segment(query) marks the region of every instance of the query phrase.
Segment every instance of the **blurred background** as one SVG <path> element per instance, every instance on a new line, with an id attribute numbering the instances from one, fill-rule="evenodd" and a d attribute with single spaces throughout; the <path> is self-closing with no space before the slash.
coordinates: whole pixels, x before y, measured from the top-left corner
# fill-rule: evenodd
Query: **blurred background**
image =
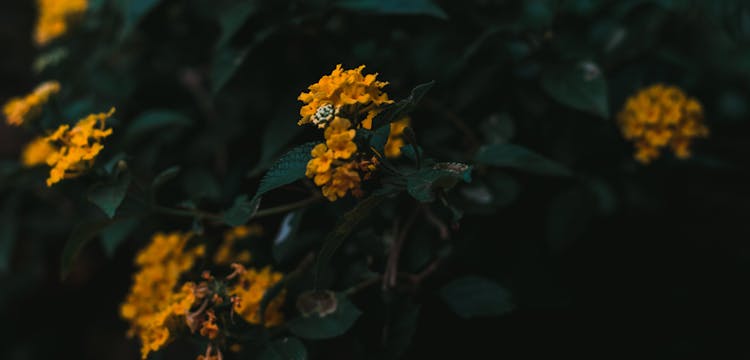
<path id="1" fill-rule="evenodd" d="M 436 84 L 411 118 L 424 152 L 440 160 L 469 162 L 478 145 L 507 142 L 518 143 L 568 167 L 576 176 L 561 178 L 479 167 L 472 184 L 492 193 L 491 204 L 473 204 L 468 197 L 456 200 L 466 212 L 451 241 L 451 256 L 414 294 L 413 302 L 421 305 L 415 332 L 401 358 L 488 356 L 495 359 L 558 356 L 621 358 L 637 356 L 718 358 L 747 356 L 750 291 L 750 190 L 750 124 L 748 110 L 750 78 L 750 7 L 742 1 L 424 1 L 211 1 L 207 0 L 91 1 L 89 12 L 65 38 L 41 48 L 31 41 L 37 10 L 32 0 L 0 1 L 0 43 L 6 49 L 0 59 L 0 101 L 26 93 L 43 80 L 56 79 L 63 83 L 62 112 L 71 119 L 116 105 L 115 139 L 106 156 L 126 151 L 131 169 L 149 179 L 175 163 L 183 168 L 183 174 L 163 196 L 165 204 L 189 199 L 211 210 L 226 207 L 238 193 L 254 193 L 263 170 L 286 148 L 316 138 L 314 133 L 297 127 L 298 94 L 340 63 L 349 68 L 362 64 L 391 84 L 386 89 L 393 99 L 405 98 L 415 85 L 436 79 Z M 6 359 L 37 359 L 61 356 L 82 359 L 134 359 L 139 357 L 137 340 L 126 338 L 127 325 L 117 313 L 131 282 L 133 257 L 156 229 L 191 227 L 189 219 L 149 219 L 114 244 L 95 241 L 83 248 L 67 277 L 60 280 L 60 255 L 73 225 L 99 212 L 85 201 L 85 181 L 75 181 L 48 189 L 43 186 L 44 170 L 17 172 L 19 151 L 33 135 L 32 131 L 0 124 L 1 197 L 0 246 L 0 356 Z M 649 166 L 634 161 L 632 144 L 622 139 L 615 117 L 627 97 L 653 83 L 675 84 L 702 103 L 710 136 L 695 143 L 691 159 L 680 160 L 667 153 Z M 495 279 L 512 291 L 516 310 L 500 317 L 465 320 L 452 313 L 437 293 L 446 281 L 470 273 Z M 606 103 L 603 111 L 589 111 L 560 101 L 542 85 L 546 74 L 572 62 L 590 63 L 606 80 L 604 90 L 594 94 Z M 348 359 L 364 357 L 371 319 L 365 315 L 346 336 L 321 342 L 314 352 L 315 358 Z M 152 109 L 170 109 L 190 119 L 182 125 L 139 132 L 126 126 Z M 194 357 L 201 347 L 178 341 L 152 358 Z M 324 235 L 337 215 L 325 209 L 309 217 L 308 231 Z M 380 301 L 376 288 L 353 298 L 365 314 Z M 275 193 L 264 206 L 300 198 L 291 191 Z M 262 220 L 270 240 L 282 215 Z M 395 205 L 381 212 L 403 215 Z M 279 265 L 284 272 L 295 267 L 292 262 Z M 417 257 L 423 249 L 416 245 L 409 251 Z"/>

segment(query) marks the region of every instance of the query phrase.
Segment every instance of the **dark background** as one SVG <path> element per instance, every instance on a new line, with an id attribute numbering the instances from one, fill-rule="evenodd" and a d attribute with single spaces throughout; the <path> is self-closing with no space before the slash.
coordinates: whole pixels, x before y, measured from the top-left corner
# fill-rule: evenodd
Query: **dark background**
<path id="1" fill-rule="evenodd" d="M 68 98 L 92 94 L 97 108 L 118 105 L 118 118 L 124 120 L 152 107 L 174 107 L 206 120 L 172 140 L 161 140 L 163 148 L 133 150 L 143 172 L 152 174 L 174 162 L 216 175 L 221 190 L 208 205 L 225 203 L 240 191 L 252 192 L 258 179 L 243 184 L 236 177 L 263 159 L 257 137 L 270 119 L 285 118 L 293 124 L 297 109 L 296 94 L 340 62 L 350 67 L 363 63 L 390 83 L 389 91 L 394 98 L 404 97 L 413 86 L 436 78 L 437 86 L 413 117 L 415 129 L 428 153 L 447 160 L 464 160 L 472 146 L 445 114 L 457 114 L 482 138 L 482 122 L 494 114 L 505 114 L 513 120 L 513 140 L 565 164 L 577 173 L 572 180 L 509 172 L 518 191 L 510 191 L 512 201 L 489 210 L 469 209 L 452 239 L 453 256 L 416 291 L 414 301 L 422 305 L 416 331 L 404 358 L 488 357 L 492 358 L 579 357 L 739 358 L 750 354 L 748 344 L 750 254 L 749 131 L 747 107 L 750 60 L 746 23 L 738 23 L 725 11 L 711 12 L 692 1 L 678 6 L 656 1 L 604 2 L 583 8 L 588 2 L 528 2 L 553 5 L 554 14 L 548 19 L 519 2 L 492 1 L 438 2 L 449 16 L 447 21 L 424 16 L 393 16 L 319 9 L 317 2 L 289 1 L 259 4 L 261 11 L 239 31 L 232 44 L 250 44 L 260 29 L 309 12 L 313 18 L 288 25 L 257 45 L 215 102 L 219 120 L 206 113 L 180 81 L 184 68 L 208 73 L 219 28 L 200 16 L 204 1 L 163 2 L 141 21 L 138 35 L 84 78 L 65 72 L 76 70 L 70 63 L 41 77 L 29 69 L 39 52 L 30 41 L 36 12 L 31 1 L 1 1 L 0 6 L 0 100 L 24 93 L 51 75 L 74 88 Z M 109 259 L 97 242 L 85 248 L 68 279 L 60 281 L 60 254 L 70 226 L 86 212 L 74 199 L 75 185 L 58 193 L 29 187 L 4 186 L 1 201 L 10 203 L 13 192 L 23 193 L 17 212 L 19 226 L 9 268 L 0 274 L 0 356 L 7 359 L 66 357 L 85 359 L 133 359 L 138 357 L 138 341 L 125 339 L 127 324 L 118 318 L 118 308 L 130 285 L 133 255 L 146 241 L 148 232 L 127 239 Z M 632 147 L 620 138 L 614 117 L 627 95 L 656 81 L 676 84 L 703 103 L 711 136 L 695 145 L 693 159 L 680 162 L 669 155 L 647 167 L 632 161 Z M 596 59 L 608 80 L 610 117 L 603 119 L 557 104 L 539 88 L 539 72 L 549 64 L 574 59 Z M 516 311 L 501 317 L 465 321 L 453 314 L 437 294 L 447 280 L 469 273 L 493 278 L 512 290 Z M 332 359 L 355 358 L 359 352 L 352 334 L 320 343 L 315 354 Z M 13 162 L 30 133 L 0 124 L 0 157 Z M 626 42 L 613 52 L 602 52 L 598 32 L 617 25 L 627 30 Z M 94 31 L 88 28 L 74 44 L 72 59 L 93 58 Z M 179 341 L 155 357 L 193 357 L 200 349 Z M 356 295 L 353 300 L 367 315 L 368 304 L 380 298 L 375 289 Z M 281 143 L 300 143 L 312 135 L 299 132 Z M 354 334 L 368 334 L 366 314 L 355 327 Z M 517 57 L 513 47 L 527 43 L 531 53 Z M 268 218 L 264 224 L 271 234 L 281 218 Z M 502 29 L 477 42 L 494 25 Z M 102 83 L 96 90 L 87 84 Z"/>

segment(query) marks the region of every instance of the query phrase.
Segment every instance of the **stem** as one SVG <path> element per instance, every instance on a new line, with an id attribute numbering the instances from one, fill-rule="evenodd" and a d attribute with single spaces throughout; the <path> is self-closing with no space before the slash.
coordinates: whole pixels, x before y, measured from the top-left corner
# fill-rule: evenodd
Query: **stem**
<path id="1" fill-rule="evenodd" d="M 252 218 L 255 218 L 273 215 L 286 212 L 293 210 L 299 209 L 317 202 L 323 199 L 321 195 L 317 194 L 305 199 L 292 203 L 288 204 L 257 211 Z"/>
<path id="2" fill-rule="evenodd" d="M 385 271 L 383 277 L 383 289 L 394 288 L 397 282 L 398 268 L 398 263 L 402 246 L 409 231 L 417 217 L 417 215 L 421 212 L 422 208 L 421 206 L 417 206 L 410 216 L 397 236 L 390 250 Z"/>

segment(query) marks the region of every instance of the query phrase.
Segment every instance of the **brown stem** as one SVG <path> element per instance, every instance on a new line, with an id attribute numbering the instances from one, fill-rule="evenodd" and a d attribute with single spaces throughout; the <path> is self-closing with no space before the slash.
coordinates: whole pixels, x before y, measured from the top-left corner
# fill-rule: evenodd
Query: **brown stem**
<path id="1" fill-rule="evenodd" d="M 422 206 L 417 206 L 411 214 L 397 236 L 390 250 L 385 271 L 383 277 L 383 289 L 394 288 L 397 282 L 398 264 L 400 253 L 407 235 L 418 215 L 422 211 Z"/>

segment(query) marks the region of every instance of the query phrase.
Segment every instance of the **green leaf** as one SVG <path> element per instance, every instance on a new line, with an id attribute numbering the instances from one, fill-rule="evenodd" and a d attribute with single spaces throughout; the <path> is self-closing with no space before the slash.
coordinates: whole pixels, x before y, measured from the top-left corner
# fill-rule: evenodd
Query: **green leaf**
<path id="1" fill-rule="evenodd" d="M 430 167 L 424 168 L 416 172 L 406 176 L 407 182 L 407 190 L 410 195 L 420 202 L 431 202 L 435 200 L 435 192 L 438 190 L 447 190 L 453 187 L 460 181 L 471 182 L 471 166 L 460 163 L 438 163 Z"/>
<path id="2" fill-rule="evenodd" d="M 306 167 L 312 157 L 311 152 L 314 147 L 318 143 L 314 142 L 310 142 L 296 147 L 285 154 L 274 163 L 265 174 L 254 197 L 258 197 L 268 192 L 279 187 L 289 184 L 305 177 Z"/>
<path id="3" fill-rule="evenodd" d="M 369 215 L 385 198 L 385 196 L 373 194 L 361 201 L 351 210 L 344 215 L 332 232 L 327 235 L 325 239 L 316 261 L 315 278 L 318 279 L 324 267 L 330 260 L 337 249 L 351 233 L 359 223 Z"/>
<path id="4" fill-rule="evenodd" d="M 440 292 L 443 299 L 456 314 L 465 319 L 477 317 L 492 316 L 497 316 L 505 314 L 513 310 L 515 305 L 511 302 L 511 296 L 508 290 L 491 280 L 475 276 L 468 276 L 453 281 L 442 288 Z"/>
<path id="5" fill-rule="evenodd" d="M 211 79 L 212 79 L 211 88 L 213 93 L 217 94 L 234 75 L 239 68 L 244 62 L 245 58 L 249 52 L 250 48 L 251 47 L 247 46 L 239 50 L 228 47 L 223 47 L 217 51 L 212 62 Z"/>
<path id="6" fill-rule="evenodd" d="M 261 155 L 257 165 L 248 174 L 252 177 L 256 176 L 269 167 L 279 155 L 281 151 L 285 148 L 295 136 L 301 132 L 302 128 L 296 124 L 296 120 L 298 117 L 298 104 L 295 102 L 288 102 L 278 105 L 278 112 L 268 124 L 265 129 L 261 141 Z"/>
<path id="7" fill-rule="evenodd" d="M 493 144 L 481 147 L 478 151 L 475 157 L 475 161 L 479 164 L 501 167 L 507 167 L 529 172 L 543 175 L 564 176 L 570 176 L 571 172 L 566 167 L 559 163 L 544 157 L 523 147 L 512 144 Z"/>
<path id="8" fill-rule="evenodd" d="M 372 128 L 378 129 L 382 126 L 401 119 L 415 110 L 417 105 L 428 91 L 435 85 L 435 80 L 427 83 L 416 86 L 411 92 L 410 96 L 398 102 L 388 106 L 373 119 Z"/>
<path id="9" fill-rule="evenodd" d="M 66 278 L 76 257 L 82 248 L 91 240 L 96 237 L 99 233 L 117 220 L 107 219 L 100 220 L 96 220 L 79 223 L 72 231 L 62 251 L 61 266 L 61 277 L 62 279 Z"/>
<path id="10" fill-rule="evenodd" d="M 140 218 L 135 217 L 131 218 L 128 218 L 116 221 L 101 231 L 101 243 L 107 256 L 112 257 L 114 254 L 118 246 L 131 234 L 136 230 L 140 222 Z"/>
<path id="11" fill-rule="evenodd" d="M 371 133 L 372 135 L 369 142 L 371 147 L 373 147 L 380 155 L 384 154 L 384 148 L 390 134 L 390 124 L 386 124 L 381 126 Z"/>
<path id="12" fill-rule="evenodd" d="M 590 62 L 580 62 L 575 64 L 567 64 L 551 66 L 544 70 L 541 77 L 542 88 L 554 99 L 564 105 L 608 119 L 609 115 L 606 81 L 598 66 Z"/>
<path id="13" fill-rule="evenodd" d="M 114 217 L 117 209 L 125 198 L 132 179 L 131 175 L 127 171 L 113 181 L 102 183 L 98 183 L 93 185 L 89 188 L 87 197 L 89 201 L 99 207 L 110 219 Z"/>
<path id="14" fill-rule="evenodd" d="M 123 17 L 123 27 L 121 31 L 120 37 L 123 38 L 129 35 L 136 27 L 142 18 L 151 10 L 159 4 L 161 0 L 118 0 L 117 4 Z"/>
<path id="15" fill-rule="evenodd" d="M 221 47 L 215 52 L 211 70 L 211 90 L 213 94 L 217 94 L 231 79 L 242 65 L 250 51 L 268 38 L 281 27 L 278 25 L 274 25 L 260 31 L 256 34 L 253 40 L 249 44 L 237 49 L 226 46 Z"/>
<path id="16" fill-rule="evenodd" d="M 343 9 L 358 11 L 376 14 L 389 15 L 426 15 L 441 19 L 448 19 L 447 14 L 430 0 L 337 0 L 334 5 Z"/>
<path id="17" fill-rule="evenodd" d="M 286 325 L 292 333 L 303 338 L 310 339 L 324 339 L 336 337 L 343 334 L 352 327 L 361 314 L 361 311 L 342 294 L 337 294 L 337 306 L 335 311 L 322 317 L 315 315 L 307 317 L 301 316 L 291 320 Z"/>
<path id="18" fill-rule="evenodd" d="M 192 120 L 181 113 L 170 110 L 156 109 L 158 110 L 151 110 L 143 113 L 134 119 L 130 124 L 125 134 L 126 141 L 131 141 L 133 139 L 146 133 L 166 128 L 185 127 L 192 125 Z"/>
<path id="19" fill-rule="evenodd" d="M 215 47 L 220 48 L 228 44 L 234 35 L 246 22 L 249 16 L 251 16 L 257 9 L 257 4 L 253 1 L 241 1 L 232 4 L 229 6 L 221 10 L 218 16 L 221 29 L 221 34 Z"/>
<path id="20" fill-rule="evenodd" d="M 236 198 L 232 207 L 224 212 L 223 217 L 223 221 L 230 226 L 239 226 L 245 224 L 256 212 L 260 204 L 261 197 L 257 196 L 249 200 L 247 195 L 241 195 Z"/>
<path id="21" fill-rule="evenodd" d="M 154 190 L 158 188 L 167 182 L 175 178 L 178 174 L 180 170 L 180 166 L 173 166 L 168 168 L 157 175 L 152 182 L 151 188 Z"/>
<path id="22" fill-rule="evenodd" d="M 298 339 L 294 337 L 286 337 L 269 343 L 260 355 L 260 360 L 307 360 L 307 352 L 303 343 Z"/>
<path id="23" fill-rule="evenodd" d="M 384 359 L 399 359 L 411 344 L 413 336 L 416 330 L 417 325 L 420 312 L 420 306 L 410 303 L 394 305 L 391 310 L 391 321 L 387 324 L 388 328 L 384 340 Z"/>

